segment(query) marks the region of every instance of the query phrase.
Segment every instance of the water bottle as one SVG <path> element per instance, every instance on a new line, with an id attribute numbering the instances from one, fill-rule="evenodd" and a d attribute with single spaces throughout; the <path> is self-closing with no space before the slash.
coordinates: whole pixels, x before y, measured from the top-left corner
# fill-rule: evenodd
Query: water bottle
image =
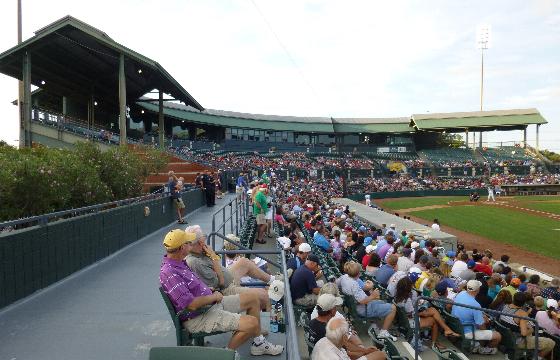
<path id="1" fill-rule="evenodd" d="M 285 331 L 285 323 L 284 318 L 283 307 L 281 303 L 277 303 L 277 312 L 276 310 L 277 315 L 278 331 L 282 333 L 286 332 Z"/>
<path id="2" fill-rule="evenodd" d="M 276 304 L 277 303 L 273 302 L 272 303 L 270 314 L 270 332 L 275 333 L 277 333 L 279 329 L 278 328 L 278 320 L 277 313 Z"/>

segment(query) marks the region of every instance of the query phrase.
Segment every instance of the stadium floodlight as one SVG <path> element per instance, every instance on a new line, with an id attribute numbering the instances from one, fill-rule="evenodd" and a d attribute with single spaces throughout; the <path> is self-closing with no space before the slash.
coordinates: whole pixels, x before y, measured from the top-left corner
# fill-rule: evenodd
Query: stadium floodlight
<path id="1" fill-rule="evenodd" d="M 483 97 L 484 75 L 484 50 L 490 49 L 491 41 L 491 25 L 479 25 L 477 28 L 476 37 L 476 41 L 477 47 L 481 52 L 481 74 L 480 97 L 480 111 L 483 111 Z M 482 130 L 479 135 L 479 146 L 482 147 Z M 473 140 L 474 144 L 473 148 L 476 148 L 476 137 L 473 133 Z"/>
<path id="2" fill-rule="evenodd" d="M 45 85 L 46 83 L 43 79 L 41 82 L 42 85 Z"/>
<path id="3" fill-rule="evenodd" d="M 142 72 L 142 70 L 140 69 L 138 69 L 138 74 L 141 74 Z"/>
<path id="4" fill-rule="evenodd" d="M 97 106 L 98 105 L 97 101 L 94 101 L 94 106 Z"/>

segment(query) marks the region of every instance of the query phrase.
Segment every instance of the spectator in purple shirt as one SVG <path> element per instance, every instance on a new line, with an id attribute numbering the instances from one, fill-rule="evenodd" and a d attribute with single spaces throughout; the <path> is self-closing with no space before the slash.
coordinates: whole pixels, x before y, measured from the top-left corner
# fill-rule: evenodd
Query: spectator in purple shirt
<path id="1" fill-rule="evenodd" d="M 392 234 L 393 233 L 389 233 L 385 236 L 386 240 L 386 244 L 385 244 L 380 248 L 377 249 L 377 252 L 379 256 L 382 260 L 385 259 L 387 253 L 391 247 L 393 247 L 394 242 L 394 238 Z"/>
<path id="2" fill-rule="evenodd" d="M 163 243 L 167 254 L 163 257 L 160 273 L 160 284 L 172 303 L 177 312 L 186 309 L 191 313 L 181 318 L 184 327 L 192 333 L 200 332 L 233 331 L 233 335 L 226 348 L 235 350 L 254 335 L 254 339 L 251 348 L 251 355 L 277 355 L 283 352 L 283 346 L 270 344 L 261 333 L 260 326 L 260 304 L 258 296 L 252 292 L 243 293 L 238 295 L 224 296 L 219 292 L 210 290 L 189 267 L 183 259 L 189 253 L 196 238 L 195 233 L 187 233 L 179 228 L 169 232 L 165 237 Z M 210 305 L 207 311 L 201 313 L 198 309 Z M 240 315 L 244 310 L 248 315 Z"/>

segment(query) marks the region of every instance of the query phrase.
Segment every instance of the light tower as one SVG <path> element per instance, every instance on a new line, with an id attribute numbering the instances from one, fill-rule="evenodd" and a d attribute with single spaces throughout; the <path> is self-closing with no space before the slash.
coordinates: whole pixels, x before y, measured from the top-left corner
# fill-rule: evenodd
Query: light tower
<path id="1" fill-rule="evenodd" d="M 487 50 L 490 46 L 490 37 L 491 29 L 490 25 L 479 25 L 477 29 L 477 33 L 476 40 L 477 47 L 481 52 L 481 74 L 480 97 L 480 111 L 483 111 L 483 98 L 484 76 L 484 50 Z M 482 148 L 482 130 L 479 135 L 479 147 Z M 476 148 L 476 138 L 473 133 L 473 149 Z"/>

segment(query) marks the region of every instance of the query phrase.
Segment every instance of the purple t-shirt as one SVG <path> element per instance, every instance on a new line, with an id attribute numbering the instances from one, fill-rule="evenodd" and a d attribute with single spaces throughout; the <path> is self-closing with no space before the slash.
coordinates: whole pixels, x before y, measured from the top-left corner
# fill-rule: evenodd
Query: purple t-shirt
<path id="1" fill-rule="evenodd" d="M 392 245 L 388 244 L 383 245 L 379 250 L 378 248 L 378 254 L 381 259 L 385 259 L 387 253 L 392 246 Z"/>
<path id="2" fill-rule="evenodd" d="M 160 283 L 164 291 L 170 299 L 174 307 L 176 312 L 183 310 L 197 297 L 211 295 L 212 291 L 205 285 L 184 261 L 175 260 L 164 256 L 161 266 L 160 275 Z M 181 317 L 181 321 L 196 317 L 198 313 L 194 312 L 186 316 Z"/>

